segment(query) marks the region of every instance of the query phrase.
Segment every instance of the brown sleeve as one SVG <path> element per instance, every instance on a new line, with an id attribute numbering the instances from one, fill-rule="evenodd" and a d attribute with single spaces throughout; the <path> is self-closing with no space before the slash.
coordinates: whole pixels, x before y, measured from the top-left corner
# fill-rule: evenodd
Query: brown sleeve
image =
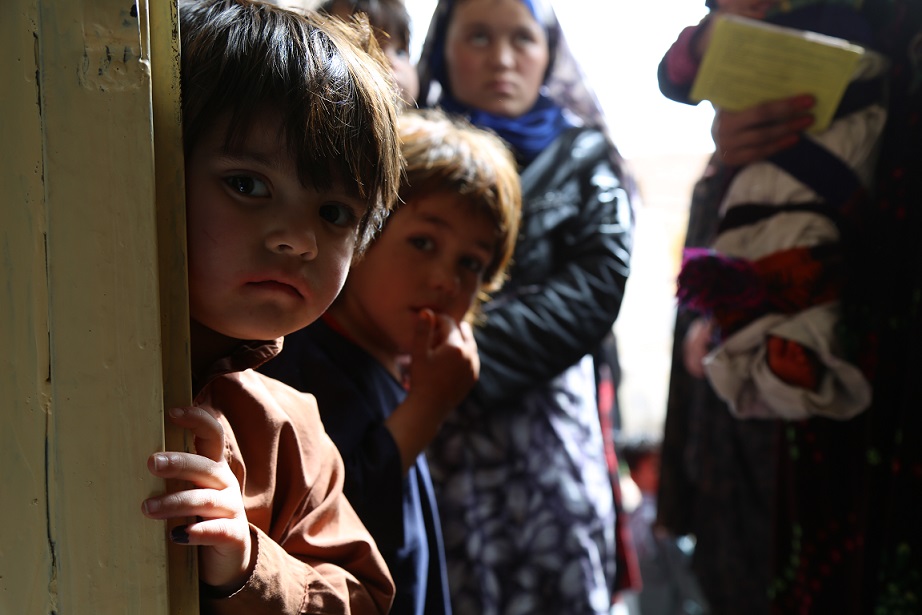
<path id="1" fill-rule="evenodd" d="M 241 485 L 256 552 L 254 571 L 241 589 L 227 597 L 213 595 L 203 586 L 201 612 L 225 615 L 269 613 L 281 615 L 306 613 L 343 614 L 388 613 L 394 594 L 393 580 L 373 540 L 342 492 L 344 465 L 335 446 L 324 431 L 314 398 L 253 372 L 245 372 L 223 386 L 214 387 L 211 403 L 221 402 L 225 414 L 229 462 Z"/>
<path id="2" fill-rule="evenodd" d="M 246 584 L 232 595 L 225 597 L 212 593 L 208 587 L 202 586 L 201 606 L 203 614 L 254 614 L 261 613 L 284 614 L 319 613 L 341 614 L 387 613 L 391 599 L 386 587 L 375 591 L 337 566 L 323 561 L 306 562 L 294 557 L 259 529 L 251 526 L 256 552 L 256 565 Z"/>

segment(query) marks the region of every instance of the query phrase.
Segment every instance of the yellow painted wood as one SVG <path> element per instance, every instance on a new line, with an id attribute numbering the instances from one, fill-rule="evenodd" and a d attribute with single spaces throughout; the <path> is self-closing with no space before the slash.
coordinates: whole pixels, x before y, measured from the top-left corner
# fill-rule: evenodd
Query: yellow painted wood
<path id="1" fill-rule="evenodd" d="M 51 613 L 54 603 L 48 590 L 52 575 L 52 558 L 47 531 L 47 500 L 45 492 L 45 430 L 49 408 L 47 312 L 44 278 L 45 265 L 43 232 L 45 227 L 42 140 L 36 76 L 34 26 L 38 19 L 37 0 L 19 1 L 14 11 L 5 5 L 0 23 L 0 84 L 4 84 L 0 98 L 0 183 L 7 187 L 0 199 L 0 372 L 0 548 L 0 613 Z"/>
<path id="2" fill-rule="evenodd" d="M 163 447 L 164 365 L 175 371 L 166 380 L 175 384 L 183 357 L 162 355 L 159 279 L 184 278 L 186 272 L 159 273 L 157 198 L 176 191 L 176 181 L 155 187 L 168 166 L 155 175 L 151 67 L 146 51 L 161 44 L 148 37 L 145 4 L 139 10 L 123 0 L 7 0 L 0 26 L 3 94 L 0 98 L 0 178 L 9 189 L 0 209 L 0 397 L 2 405 L 0 441 L 0 613 L 171 614 L 171 600 L 194 605 L 186 589 L 168 591 L 166 524 L 145 519 L 139 510 L 142 499 L 165 488 L 146 471 L 148 454 Z M 164 331 L 180 340 L 169 347 L 188 345 L 173 307 Z M 183 236 L 173 235 L 162 262 L 170 270 Z M 173 401 L 188 394 L 188 387 L 179 382 L 169 393 Z M 176 129 L 166 135 L 164 150 L 176 146 Z M 177 122 L 175 100 L 166 115 Z M 175 37 L 175 26 L 159 30 Z M 194 580 L 187 569 L 180 577 Z"/>
<path id="3" fill-rule="evenodd" d="M 185 228 L 185 191 L 181 120 L 180 77 L 180 43 L 178 35 L 178 13 L 175 1 L 167 1 L 140 2 L 142 16 L 147 15 L 150 26 L 150 50 L 153 90 L 153 106 L 160 283 L 164 404 L 166 408 L 190 405 L 192 400 L 189 358 L 189 316 L 188 305 Z M 170 614 L 198 613 L 198 573 L 195 548 L 168 543 L 170 600 Z M 193 450 L 190 435 L 167 421 L 165 425 L 165 443 L 168 450 Z M 171 492 L 182 486 L 173 481 L 168 481 L 167 487 Z M 190 520 L 178 520 L 169 524 L 168 529 Z"/>
<path id="4" fill-rule="evenodd" d="M 41 3 L 39 45 L 45 146 L 48 223 L 47 236 L 52 415 L 48 435 L 49 461 L 50 533 L 56 545 L 58 609 L 64 613 L 166 613 L 168 597 L 162 523 L 146 520 L 139 511 L 142 499 L 164 487 L 146 471 L 145 458 L 162 445 L 162 396 L 154 181 L 149 68 L 141 54 L 140 24 L 129 3 L 111 0 L 73 0 Z"/>

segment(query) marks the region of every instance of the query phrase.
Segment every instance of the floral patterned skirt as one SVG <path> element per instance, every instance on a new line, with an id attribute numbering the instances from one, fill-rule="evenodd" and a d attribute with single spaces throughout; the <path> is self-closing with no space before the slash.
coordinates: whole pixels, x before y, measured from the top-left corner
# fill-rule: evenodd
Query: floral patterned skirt
<path id="1" fill-rule="evenodd" d="M 516 407 L 482 408 L 468 402 L 449 419 L 428 452 L 444 534 L 453 610 L 460 615 L 518 615 L 544 613 L 573 615 L 610 613 L 615 571 L 615 517 L 611 484 L 604 455 L 591 360 L 587 357 L 538 391 L 530 392 Z"/>

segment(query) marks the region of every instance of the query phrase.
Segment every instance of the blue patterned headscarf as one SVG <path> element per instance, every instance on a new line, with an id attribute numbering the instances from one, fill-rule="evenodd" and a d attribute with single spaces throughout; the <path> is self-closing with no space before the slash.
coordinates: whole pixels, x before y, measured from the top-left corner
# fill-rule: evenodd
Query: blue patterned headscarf
<path id="1" fill-rule="evenodd" d="M 493 130 L 511 145 L 519 161 L 527 165 L 563 132 L 577 123 L 564 112 L 564 107 L 553 99 L 544 86 L 534 106 L 521 116 L 511 118 L 490 113 L 464 105 L 455 99 L 450 90 L 445 57 L 445 45 L 447 29 L 457 0 L 441 0 L 436 8 L 420 62 L 421 88 L 419 99 L 421 105 L 432 105 L 437 104 L 449 112 L 464 115 L 475 125 Z M 549 5 L 542 4 L 540 0 L 521 0 L 545 30 L 549 47 L 549 65 L 545 75 L 545 84 L 554 66 L 560 39 L 560 26 Z M 441 89 L 440 96 L 435 100 L 428 99 L 434 93 L 429 89 L 433 81 L 438 83 Z"/>

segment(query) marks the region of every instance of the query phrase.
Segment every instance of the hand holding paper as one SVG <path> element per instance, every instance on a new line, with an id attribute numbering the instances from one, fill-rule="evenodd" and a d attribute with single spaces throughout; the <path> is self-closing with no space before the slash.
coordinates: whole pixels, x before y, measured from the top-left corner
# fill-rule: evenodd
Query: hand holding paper
<path id="1" fill-rule="evenodd" d="M 711 39 L 691 91 L 692 100 L 709 100 L 717 107 L 733 111 L 745 109 L 760 103 L 801 94 L 811 94 L 815 100 L 813 111 L 815 120 L 808 132 L 821 132 L 827 128 L 864 52 L 863 48 L 844 40 L 740 17 L 723 15 L 715 18 Z"/>

